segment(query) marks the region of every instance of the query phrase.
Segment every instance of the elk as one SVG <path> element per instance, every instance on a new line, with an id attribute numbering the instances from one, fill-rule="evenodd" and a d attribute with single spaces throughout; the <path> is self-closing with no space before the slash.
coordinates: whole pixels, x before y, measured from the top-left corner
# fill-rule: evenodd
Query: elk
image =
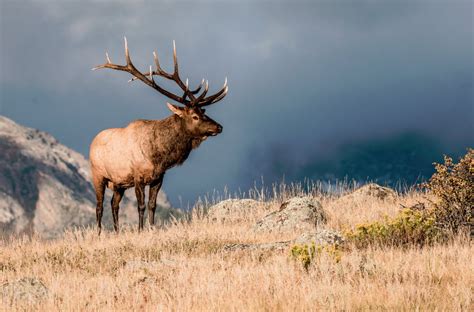
<path id="1" fill-rule="evenodd" d="M 105 68 L 131 73 L 132 77 L 129 81 L 139 80 L 169 98 L 183 105 L 179 106 L 168 103 L 166 104 L 173 114 L 163 120 L 135 120 L 123 128 L 115 128 L 103 130 L 93 140 L 90 147 L 90 159 L 93 181 L 97 199 L 96 212 L 97 225 L 99 236 L 102 228 L 101 222 L 103 211 L 103 204 L 105 189 L 109 187 L 113 192 L 111 204 L 115 232 L 119 231 L 118 215 L 120 202 L 126 189 L 134 187 L 138 205 L 138 213 L 139 219 L 138 230 L 142 231 L 144 226 L 145 200 L 145 187 L 149 185 L 148 216 L 150 226 L 154 226 L 154 219 L 157 195 L 162 185 L 165 172 L 172 167 L 182 164 L 187 158 L 192 150 L 196 148 L 209 136 L 215 136 L 222 132 L 222 126 L 206 115 L 204 107 L 216 103 L 224 98 L 228 92 L 227 77 L 222 88 L 215 94 L 208 96 L 209 83 L 203 79 L 197 88 L 192 91 L 189 87 L 187 78 L 185 83 L 180 78 L 175 44 L 173 40 L 173 50 L 174 72 L 170 73 L 163 70 L 160 66 L 157 54 L 153 52 L 154 57 L 155 69 L 150 66 L 149 71 L 143 73 L 136 69 L 131 60 L 126 37 L 124 37 L 126 66 L 113 64 L 106 52 L 106 63 L 93 68 L 93 70 Z M 153 76 L 158 76 L 175 82 L 183 92 L 182 96 L 177 95 L 159 86 L 155 81 Z"/>

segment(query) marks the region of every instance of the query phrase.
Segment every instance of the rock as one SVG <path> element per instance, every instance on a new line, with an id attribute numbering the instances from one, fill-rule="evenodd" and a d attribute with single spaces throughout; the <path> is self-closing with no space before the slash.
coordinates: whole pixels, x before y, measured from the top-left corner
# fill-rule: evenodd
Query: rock
<path id="1" fill-rule="evenodd" d="M 228 222 L 241 222 L 247 219 L 249 215 L 251 215 L 253 210 L 257 207 L 264 204 L 252 199 L 229 199 L 220 202 L 212 206 L 208 210 L 208 216 L 209 220 L 225 223 Z"/>
<path id="2" fill-rule="evenodd" d="M 296 231 L 298 232 L 314 230 L 319 224 L 325 224 L 327 217 L 319 201 L 309 197 L 295 197 L 283 202 L 278 211 L 275 211 L 269 214 L 255 224 L 254 231 L 259 232 L 290 231 Z"/>
<path id="3" fill-rule="evenodd" d="M 25 277 L 14 282 L 6 283 L 0 286 L 0 291 L 2 295 L 4 302 L 14 301 L 15 302 L 21 301 L 30 304 L 35 304 L 48 296 L 48 290 L 44 284 L 38 279 L 30 277 Z"/>
<path id="4" fill-rule="evenodd" d="M 389 188 L 380 186 L 380 185 L 374 183 L 370 183 L 363 186 L 349 194 L 342 197 L 340 199 L 352 200 L 359 201 L 367 198 L 368 197 L 374 198 L 383 201 L 390 201 L 394 202 L 396 200 L 397 194 L 395 191 Z"/>
<path id="5" fill-rule="evenodd" d="M 295 240 L 294 239 L 294 243 L 299 244 L 310 244 L 314 243 L 316 245 L 342 245 L 344 241 L 343 236 L 339 232 L 331 230 L 323 229 L 319 229 L 312 232 L 308 232 L 304 233 Z"/>

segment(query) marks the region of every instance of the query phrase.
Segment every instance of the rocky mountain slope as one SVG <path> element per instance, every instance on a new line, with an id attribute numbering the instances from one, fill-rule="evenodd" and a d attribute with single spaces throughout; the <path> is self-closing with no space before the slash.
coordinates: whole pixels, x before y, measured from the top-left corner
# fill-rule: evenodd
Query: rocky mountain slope
<path id="1" fill-rule="evenodd" d="M 91 176 L 88 161 L 80 154 L 59 143 L 55 138 L 44 132 L 19 125 L 6 117 L 0 116 L 0 234 L 36 233 L 47 238 L 56 236 L 66 228 L 76 226 L 85 226 L 95 223 L 95 195 L 91 182 Z M 137 214 L 133 190 L 128 190 L 122 202 L 120 212 L 121 224 L 136 222 Z M 164 192 L 160 192 L 158 199 L 158 206 L 167 209 L 171 208 Z M 108 204 L 110 197 L 106 197 L 104 220 L 106 225 L 110 225 L 110 209 Z"/>

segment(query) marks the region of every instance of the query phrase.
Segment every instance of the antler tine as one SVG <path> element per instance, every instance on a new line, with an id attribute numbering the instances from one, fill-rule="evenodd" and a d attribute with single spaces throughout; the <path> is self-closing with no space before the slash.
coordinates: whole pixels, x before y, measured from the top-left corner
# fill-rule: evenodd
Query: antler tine
<path id="1" fill-rule="evenodd" d="M 128 65 L 132 64 L 129 53 L 128 47 L 128 43 L 126 38 L 124 35 L 124 42 L 125 54 L 127 65 Z"/>
<path id="2" fill-rule="evenodd" d="M 206 84 L 204 90 L 199 97 L 195 100 L 194 105 L 199 106 L 200 106 L 199 103 L 204 98 L 207 93 L 209 88 L 209 84 L 207 80 L 206 79 Z"/>
<path id="3" fill-rule="evenodd" d="M 183 99 L 187 99 L 185 98 L 188 97 L 190 93 L 189 86 L 189 81 L 187 77 L 185 84 L 185 87 L 183 97 L 182 95 Z"/>
<path id="4" fill-rule="evenodd" d="M 224 92 L 218 97 L 211 102 L 210 104 L 213 104 L 223 99 L 227 94 L 228 90 L 228 86 L 226 86 L 226 88 Z"/>
<path id="5" fill-rule="evenodd" d="M 190 91 L 191 93 L 195 95 L 196 94 L 200 91 L 203 85 L 204 85 L 205 79 L 203 78 L 198 86 L 195 90 Z"/>
<path id="6" fill-rule="evenodd" d="M 221 100 L 227 95 L 228 87 L 226 87 L 225 91 L 220 95 L 209 103 L 207 103 L 201 106 L 205 106 L 213 104 Z"/>
<path id="7" fill-rule="evenodd" d="M 165 77 L 165 78 L 173 80 L 173 75 L 166 72 L 162 69 L 159 63 L 159 61 L 157 53 L 154 51 L 153 53 L 156 70 L 157 71 L 152 74 L 157 75 L 159 75 Z"/>
<path id="8" fill-rule="evenodd" d="M 158 57 L 156 51 L 153 51 L 154 60 L 157 72 L 161 72 L 161 68 L 160 66 Z"/>
<path id="9" fill-rule="evenodd" d="M 106 63 L 104 64 L 93 67 L 91 70 L 95 70 L 103 68 L 108 68 L 107 64 L 108 65 L 112 64 L 112 63 L 108 54 L 108 52 L 105 53 L 106 57 Z"/>
<path id="10" fill-rule="evenodd" d="M 183 96 L 184 100 L 186 96 L 190 98 L 190 103 L 185 105 L 189 106 L 193 106 L 195 99 L 194 95 L 190 92 L 188 88 L 182 81 L 179 74 L 179 68 L 176 50 L 176 44 L 174 39 L 173 42 L 173 51 L 174 71 L 173 73 L 169 79 L 173 79 L 184 92 L 186 94 Z"/>
<path id="11" fill-rule="evenodd" d="M 176 47 L 175 40 L 173 40 L 173 53 L 174 69 L 174 73 L 175 77 L 179 77 L 178 66 L 177 55 L 176 51 Z"/>
<path id="12" fill-rule="evenodd" d="M 150 64 L 149 69 L 149 76 L 151 81 L 154 82 L 153 75 L 152 67 Z"/>
<path id="13" fill-rule="evenodd" d="M 205 98 L 196 104 L 196 105 L 201 107 L 203 106 L 207 106 L 215 103 L 219 101 L 226 96 L 228 89 L 227 82 L 227 78 L 226 76 L 224 84 L 220 91 L 219 91 L 213 95 L 209 96 L 210 97 Z"/>

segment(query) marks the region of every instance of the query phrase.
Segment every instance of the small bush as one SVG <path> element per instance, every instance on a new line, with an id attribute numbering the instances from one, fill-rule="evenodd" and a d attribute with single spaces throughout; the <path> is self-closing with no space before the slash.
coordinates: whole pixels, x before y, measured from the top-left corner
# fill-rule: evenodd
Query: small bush
<path id="1" fill-rule="evenodd" d="M 345 233 L 347 241 L 353 243 L 360 248 L 364 248 L 370 245 L 384 246 L 385 245 L 399 246 L 416 245 L 421 246 L 435 241 L 441 238 L 441 234 L 435 223 L 435 218 L 431 211 L 425 210 L 419 210 L 404 208 L 395 218 L 387 218 L 381 222 L 375 222 L 359 225 L 355 229 Z"/>
<path id="2" fill-rule="evenodd" d="M 435 164 L 435 172 L 428 182 L 422 185 L 433 194 L 438 197 L 439 201 L 433 203 L 434 207 L 433 212 L 436 219 L 437 226 L 452 233 L 456 233 L 463 229 L 470 228 L 471 234 L 473 225 L 472 212 L 474 205 L 474 149 L 469 148 L 467 153 L 456 165 L 451 158 L 445 155 L 444 160 L 444 164 Z"/>
<path id="3" fill-rule="evenodd" d="M 421 246 L 445 239 L 450 234 L 454 234 L 465 228 L 470 228 L 471 236 L 473 232 L 472 208 L 474 207 L 474 149 L 468 149 L 468 152 L 456 165 L 450 157 L 444 156 L 444 164 L 435 164 L 436 171 L 427 183 L 421 185 L 440 199 L 433 203 L 431 207 L 419 209 L 415 207 L 403 209 L 395 218 L 386 218 L 381 222 L 374 222 L 357 226 L 356 228 L 345 233 L 347 240 L 362 248 L 371 245 L 383 246 L 384 245 L 399 246 L 416 245 Z"/>
<path id="4" fill-rule="evenodd" d="M 309 245 L 306 244 L 302 245 L 295 245 L 291 247 L 290 253 L 292 258 L 297 261 L 301 263 L 306 270 L 309 268 L 310 264 L 314 262 L 315 259 L 318 259 L 324 254 L 328 256 L 337 263 L 341 261 L 342 253 L 337 245 L 315 245 L 313 242 Z"/>

